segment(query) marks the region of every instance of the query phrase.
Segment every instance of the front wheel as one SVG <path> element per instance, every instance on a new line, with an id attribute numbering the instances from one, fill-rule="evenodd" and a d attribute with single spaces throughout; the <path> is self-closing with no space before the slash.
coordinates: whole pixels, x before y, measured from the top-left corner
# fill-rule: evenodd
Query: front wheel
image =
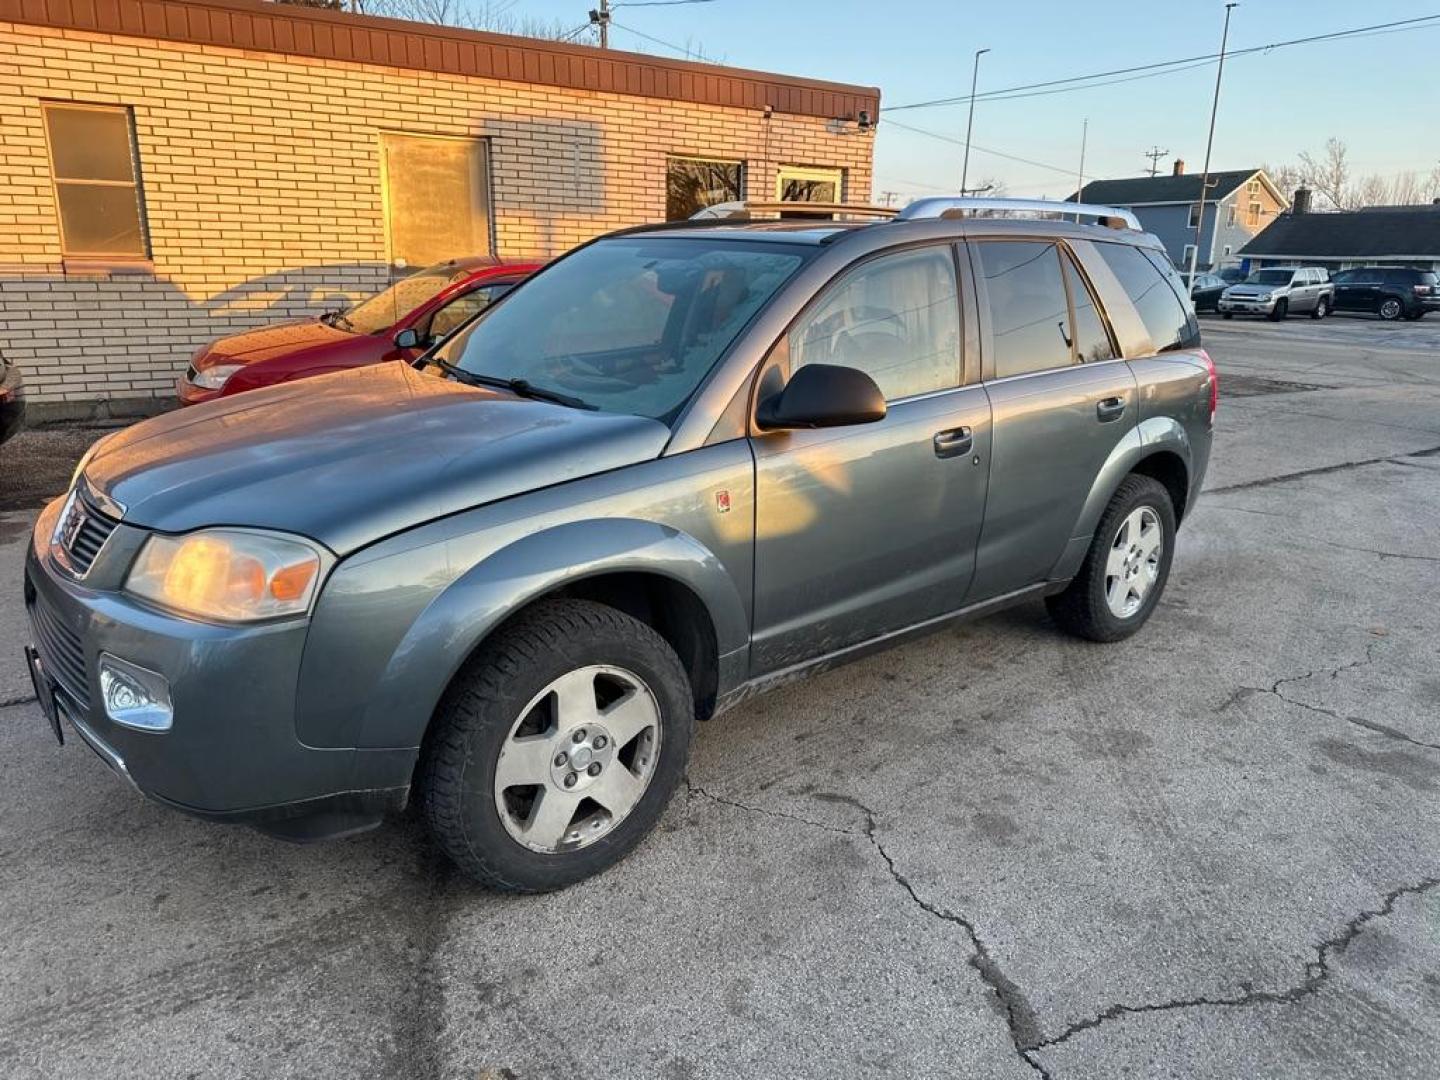
<path id="1" fill-rule="evenodd" d="M 1233 313 L 1229 312 L 1225 312 L 1222 317 L 1226 320 L 1230 320 L 1234 317 Z"/>
<path id="2" fill-rule="evenodd" d="M 1046 601 L 1050 613 L 1060 627 L 1071 634 L 1097 642 L 1114 642 L 1134 634 L 1148 619 L 1165 588 L 1172 559 L 1176 526 L 1174 509 L 1167 489 L 1152 477 L 1132 474 L 1121 483 L 1100 521 L 1081 569 L 1066 589 Z"/>
<path id="3" fill-rule="evenodd" d="M 1394 321 L 1399 319 L 1404 313 L 1403 303 L 1397 298 L 1393 297 L 1388 297 L 1382 300 L 1378 308 L 1378 314 L 1383 321 Z"/>
<path id="4" fill-rule="evenodd" d="M 1287 317 L 1288 311 L 1288 301 L 1284 299 L 1277 301 L 1274 307 L 1268 316 L 1271 321 L 1282 321 Z"/>
<path id="5" fill-rule="evenodd" d="M 683 776 L 695 721 L 693 699 L 686 673 L 671 647 L 649 626 L 613 608 L 587 601 L 555 600 L 536 605 L 498 632 L 461 671 L 439 706 L 424 751 L 420 796 L 425 818 L 440 847 L 466 873 L 486 885 L 511 892 L 543 892 L 573 884 L 618 863 L 652 830 Z"/>

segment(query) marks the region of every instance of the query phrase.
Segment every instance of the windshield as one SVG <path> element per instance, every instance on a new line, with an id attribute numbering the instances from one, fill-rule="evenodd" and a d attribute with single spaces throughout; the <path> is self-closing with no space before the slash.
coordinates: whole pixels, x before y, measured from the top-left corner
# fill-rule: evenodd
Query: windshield
<path id="1" fill-rule="evenodd" d="M 806 259 L 806 249 L 795 246 L 715 239 L 637 237 L 599 241 L 563 259 L 448 340 L 434 355 L 472 374 L 504 379 L 520 379 L 540 389 L 570 395 L 603 410 L 670 420 L 749 321 Z"/>
<path id="2" fill-rule="evenodd" d="M 1294 271 L 1273 269 L 1256 271 L 1246 278 L 1246 284 L 1253 284 L 1275 286 L 1281 286 L 1290 284 Z"/>
<path id="3" fill-rule="evenodd" d="M 445 263 L 427 268 L 404 279 L 346 311 L 342 319 L 336 320 L 339 328 L 362 334 L 374 334 L 386 331 L 403 317 L 434 297 L 449 285 L 466 277 L 470 271 L 456 268 L 453 264 Z"/>

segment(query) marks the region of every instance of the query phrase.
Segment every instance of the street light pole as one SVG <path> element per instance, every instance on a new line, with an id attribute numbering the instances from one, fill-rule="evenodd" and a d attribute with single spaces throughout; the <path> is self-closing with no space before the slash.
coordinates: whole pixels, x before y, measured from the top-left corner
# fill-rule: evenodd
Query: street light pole
<path id="1" fill-rule="evenodd" d="M 961 193 L 963 197 L 966 190 L 968 177 L 968 162 L 970 151 L 975 103 L 975 95 L 978 82 L 978 66 L 982 55 L 990 51 L 989 47 L 975 51 L 972 75 L 972 87 L 969 104 L 969 111 L 962 169 Z"/>
<path id="2" fill-rule="evenodd" d="M 1082 129 L 1082 142 L 1080 152 L 1080 158 L 1077 183 L 1076 203 L 1084 202 L 1083 192 L 1084 184 L 1085 160 L 1088 137 L 1088 116 L 1084 121 Z M 1077 213 L 1075 221 L 1079 222 L 1080 217 Z"/>
<path id="3" fill-rule="evenodd" d="M 1209 186 L 1209 173 L 1215 126 L 1228 39 L 1228 29 L 1233 8 L 1238 6 L 1238 2 L 1230 2 L 1225 5 L 1225 15 L 1210 122 L 1199 196 L 1199 211 L 1195 231 L 1195 238 L 1189 263 L 1187 288 L 1193 290 L 1197 268 L 1198 254 L 1203 232 L 1204 222 L 1205 201 Z M 1218 228 L 1218 205 L 1216 223 Z"/>

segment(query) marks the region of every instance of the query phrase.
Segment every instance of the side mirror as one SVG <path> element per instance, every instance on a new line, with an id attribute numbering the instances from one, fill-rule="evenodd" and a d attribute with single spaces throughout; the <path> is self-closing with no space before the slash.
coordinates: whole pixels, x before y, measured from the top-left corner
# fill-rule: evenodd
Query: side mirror
<path id="1" fill-rule="evenodd" d="M 797 369 L 783 389 L 762 401 L 757 410 L 757 425 L 766 430 L 834 427 L 876 422 L 886 417 L 887 408 L 883 395 L 873 379 L 856 368 L 810 363 Z"/>
<path id="2" fill-rule="evenodd" d="M 393 339 L 394 346 L 401 349 L 411 349 L 421 347 L 422 341 L 419 332 L 412 328 L 405 328 L 396 333 Z"/>

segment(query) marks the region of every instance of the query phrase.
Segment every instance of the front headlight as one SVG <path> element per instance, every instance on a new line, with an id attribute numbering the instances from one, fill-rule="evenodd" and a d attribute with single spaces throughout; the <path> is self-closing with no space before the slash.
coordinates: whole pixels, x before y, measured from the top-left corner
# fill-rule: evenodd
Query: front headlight
<path id="1" fill-rule="evenodd" d="M 125 591 L 178 613 L 221 622 L 247 622 L 307 613 L 320 580 L 323 557 L 319 549 L 299 538 L 236 530 L 214 529 L 178 536 L 151 535 L 126 579 Z"/>
<path id="2" fill-rule="evenodd" d="M 1255 298 L 1257 301 L 1262 303 L 1270 301 L 1272 294 L 1268 293 L 1257 294 Z"/>
<path id="3" fill-rule="evenodd" d="M 243 366 L 239 364 L 218 364 L 201 369 L 197 369 L 192 381 L 193 385 L 204 389 L 215 390 L 221 389 L 229 378 Z"/>

